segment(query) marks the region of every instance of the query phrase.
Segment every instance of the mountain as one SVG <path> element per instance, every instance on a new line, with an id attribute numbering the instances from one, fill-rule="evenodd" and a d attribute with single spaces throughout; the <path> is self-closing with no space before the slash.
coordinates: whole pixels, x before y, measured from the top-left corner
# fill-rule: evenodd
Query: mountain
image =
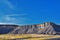
<path id="1" fill-rule="evenodd" d="M 5 24 L 0 24 L 0 34 L 6 34 L 14 30 L 18 25 L 11 25 L 7 24 L 9 25 Z"/>
<path id="2" fill-rule="evenodd" d="M 54 35 L 52 34 L 56 35 L 54 34 L 60 34 L 60 25 L 58 25 L 54 23 L 50 22 L 45 22 L 47 23 L 39 24 L 27 25 L 20 26 L 18 25 L 2 25 L 4 24 L 0 25 L 0 34 L 49 34 Z"/>

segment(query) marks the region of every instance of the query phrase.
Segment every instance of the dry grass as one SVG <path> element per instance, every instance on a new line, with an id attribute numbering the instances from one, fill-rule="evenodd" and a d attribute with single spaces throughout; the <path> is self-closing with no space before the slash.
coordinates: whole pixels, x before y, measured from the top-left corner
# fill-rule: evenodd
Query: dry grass
<path id="1" fill-rule="evenodd" d="M 13 39 L 20 39 L 33 40 L 43 40 L 55 38 L 60 38 L 60 35 L 49 35 L 37 34 L 1 34 L 0 36 L 0 40 L 4 40 Z"/>

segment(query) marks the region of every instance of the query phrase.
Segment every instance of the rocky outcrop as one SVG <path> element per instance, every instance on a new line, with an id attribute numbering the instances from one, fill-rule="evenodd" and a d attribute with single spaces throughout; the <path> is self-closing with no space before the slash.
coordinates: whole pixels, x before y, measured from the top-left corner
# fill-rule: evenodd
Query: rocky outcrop
<path id="1" fill-rule="evenodd" d="M 16 25 L 0 25 L 0 34 L 7 34 L 5 33 L 12 34 L 52 34 L 50 35 L 55 34 L 60 34 L 60 25 L 57 25 L 51 22 L 45 22 L 47 23 L 39 24 L 27 25 L 20 26 Z"/>
<path id="2" fill-rule="evenodd" d="M 11 32 L 11 33 L 18 34 L 56 34 L 56 32 L 54 28 L 53 29 L 53 24 L 56 25 L 54 23 L 48 22 L 47 23 L 39 24 L 30 25 L 26 25 L 18 27 Z"/>
<path id="3" fill-rule="evenodd" d="M 6 34 L 14 30 L 18 25 L 7 25 L 1 24 L 0 27 L 0 34 Z"/>

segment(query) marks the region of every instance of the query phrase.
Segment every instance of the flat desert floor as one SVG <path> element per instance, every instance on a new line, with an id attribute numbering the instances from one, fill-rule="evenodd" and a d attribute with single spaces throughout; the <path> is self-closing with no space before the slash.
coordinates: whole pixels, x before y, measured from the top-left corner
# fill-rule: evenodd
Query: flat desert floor
<path id="1" fill-rule="evenodd" d="M 49 35 L 37 34 L 0 34 L 0 40 L 60 40 L 60 35 Z"/>

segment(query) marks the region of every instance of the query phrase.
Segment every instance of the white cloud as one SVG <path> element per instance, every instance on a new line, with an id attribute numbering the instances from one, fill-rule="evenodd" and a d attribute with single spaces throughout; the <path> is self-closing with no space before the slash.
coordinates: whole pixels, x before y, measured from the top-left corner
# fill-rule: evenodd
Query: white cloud
<path id="1" fill-rule="evenodd" d="M 28 22 L 29 20 L 30 22 L 30 18 L 27 17 L 27 14 L 9 14 L 11 15 L 7 14 L 9 15 L 5 15 L 1 18 L 3 18 L 2 23 L 7 23 L 7 24 L 11 23 L 18 24 L 23 24 Z M 23 18 L 23 16 L 24 16 L 24 17 Z M 1 21 L 0 20 L 0 22 L 1 22 Z"/>
<path id="2" fill-rule="evenodd" d="M 16 18 L 6 15 L 4 16 L 4 20 L 9 21 L 16 21 Z"/>
<path id="3" fill-rule="evenodd" d="M 7 6 L 11 9 L 14 9 L 14 5 L 9 1 L 7 0 L 3 0 L 3 2 L 7 5 L 9 5 Z"/>
<path id="4" fill-rule="evenodd" d="M 6 21 L 11 22 L 22 22 L 26 21 L 27 18 L 26 17 L 27 14 L 13 14 L 9 15 L 6 15 L 2 18 Z M 24 17 L 23 18 L 23 16 L 24 16 Z"/>
<path id="5" fill-rule="evenodd" d="M 19 16 L 21 17 L 22 16 L 27 16 L 27 14 L 12 14 L 8 15 L 5 16 Z"/>

